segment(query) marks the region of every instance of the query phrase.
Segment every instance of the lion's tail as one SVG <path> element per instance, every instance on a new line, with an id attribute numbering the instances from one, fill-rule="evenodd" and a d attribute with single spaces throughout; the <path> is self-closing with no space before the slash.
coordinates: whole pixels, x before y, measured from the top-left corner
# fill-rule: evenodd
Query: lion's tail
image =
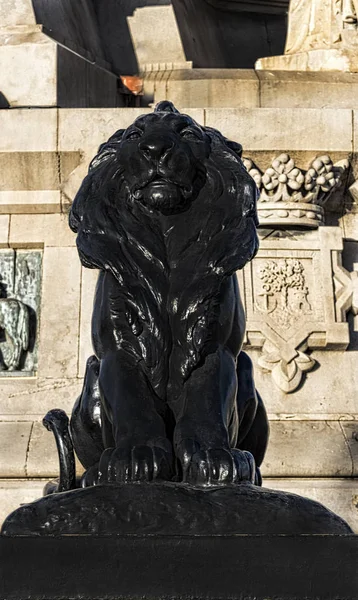
<path id="1" fill-rule="evenodd" d="M 60 473 L 58 486 L 56 491 L 61 492 L 70 490 L 76 488 L 75 459 L 72 441 L 69 430 L 69 420 L 65 412 L 59 409 L 53 409 L 47 413 L 43 420 L 43 425 L 50 431 L 52 431 L 55 437 L 59 458 Z"/>

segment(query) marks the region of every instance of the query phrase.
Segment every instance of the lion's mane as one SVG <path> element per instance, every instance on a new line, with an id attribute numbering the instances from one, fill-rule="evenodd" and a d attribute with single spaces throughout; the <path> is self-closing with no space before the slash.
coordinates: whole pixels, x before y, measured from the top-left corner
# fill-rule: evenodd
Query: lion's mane
<path id="1" fill-rule="evenodd" d="M 163 218 L 152 210 L 131 198 L 124 180 L 120 149 L 124 130 L 119 130 L 102 146 L 90 165 L 88 173 L 74 201 L 70 214 L 70 226 L 77 234 L 77 244 L 82 263 L 88 267 L 111 272 L 118 283 L 118 292 L 128 309 L 127 320 L 128 330 L 123 336 L 126 349 L 145 361 L 154 387 L 157 391 L 168 378 L 168 374 L 163 377 L 168 356 L 171 352 L 174 338 L 181 355 L 182 373 L 186 379 L 209 345 L 213 324 L 218 313 L 219 291 L 223 280 L 245 265 L 257 252 L 256 186 L 241 162 L 239 145 L 228 141 L 213 128 L 201 128 L 210 139 L 210 153 L 203 163 L 203 184 L 197 196 L 185 212 L 166 218 L 170 226 L 163 232 Z"/>

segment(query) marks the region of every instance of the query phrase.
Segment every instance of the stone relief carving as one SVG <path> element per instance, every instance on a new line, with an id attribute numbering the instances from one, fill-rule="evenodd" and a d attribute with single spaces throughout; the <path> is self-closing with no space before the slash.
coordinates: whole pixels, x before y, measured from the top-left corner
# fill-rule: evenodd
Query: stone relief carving
<path id="1" fill-rule="evenodd" d="M 258 203 L 258 213 L 261 226 L 274 225 L 303 226 L 313 228 L 317 227 L 324 222 L 324 206 L 333 191 L 340 186 L 347 171 L 349 164 L 348 160 L 342 160 L 334 164 L 328 155 L 322 155 L 312 160 L 307 170 L 300 169 L 296 165 L 294 160 L 286 153 L 282 153 L 272 161 L 270 165 L 263 173 L 250 158 L 244 158 L 244 164 L 249 173 L 253 177 L 260 192 L 260 197 Z"/>
<path id="2" fill-rule="evenodd" d="M 33 375 L 37 367 L 37 354 L 36 333 L 38 326 L 42 262 L 42 253 L 38 251 L 8 250 L 0 250 L 0 376 Z"/>
<path id="3" fill-rule="evenodd" d="M 347 24 L 348 26 L 352 26 L 357 27 L 358 2 L 357 0 L 342 0 L 342 13 L 343 23 Z"/>
<path id="4" fill-rule="evenodd" d="M 295 0 L 290 3 L 288 33 L 286 43 L 285 54 L 291 54 L 318 49 L 326 49 L 338 47 L 342 45 L 349 45 L 349 38 L 345 40 L 344 33 L 344 29 L 356 29 L 357 25 L 358 0 Z"/>
<path id="5" fill-rule="evenodd" d="M 304 373 L 314 368 L 315 361 L 307 352 L 311 349 L 346 349 L 349 343 L 349 332 L 346 318 L 348 311 L 358 312 L 357 300 L 358 294 L 358 272 L 349 273 L 342 265 L 341 254 L 344 247 L 340 227 L 322 227 L 312 231 L 263 230 L 261 234 L 260 249 L 254 261 L 244 269 L 244 274 L 237 274 L 245 294 L 244 299 L 247 318 L 247 346 L 262 348 L 262 355 L 258 361 L 261 368 L 271 372 L 275 384 L 285 393 L 293 392 L 300 385 Z"/>
<path id="6" fill-rule="evenodd" d="M 264 69 L 306 71 L 335 71 L 357 72 L 358 68 L 358 47 L 357 24 L 358 0 L 291 0 L 289 7 L 288 24 L 285 52 L 283 56 L 268 57 L 257 60 L 255 69 Z"/>

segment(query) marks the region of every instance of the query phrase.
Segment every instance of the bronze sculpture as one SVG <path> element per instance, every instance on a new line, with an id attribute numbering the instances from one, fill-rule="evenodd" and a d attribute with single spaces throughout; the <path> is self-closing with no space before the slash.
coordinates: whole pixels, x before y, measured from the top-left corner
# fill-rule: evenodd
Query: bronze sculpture
<path id="1" fill-rule="evenodd" d="M 182 115 L 168 102 L 161 102 L 152 114 L 140 117 L 126 130 L 117 132 L 100 148 L 74 201 L 70 215 L 70 226 L 77 234 L 77 246 L 83 265 L 100 269 L 92 322 L 92 335 L 96 357 L 91 358 L 81 406 L 76 409 L 72 418 L 73 439 L 87 471 L 82 484 L 175 478 L 192 484 L 230 483 L 255 477 L 254 457 L 259 467 L 266 449 L 268 428 L 265 410 L 253 384 L 249 357 L 240 354 L 245 328 L 245 317 L 239 294 L 235 272 L 255 255 L 257 248 L 256 186 L 241 162 L 241 146 L 227 140 L 216 130 L 201 127 L 186 115 Z M 96 369 L 101 399 L 101 425 L 91 430 L 97 451 L 95 462 L 86 427 L 88 389 L 97 389 Z M 99 453 L 100 437 L 104 445 Z"/>

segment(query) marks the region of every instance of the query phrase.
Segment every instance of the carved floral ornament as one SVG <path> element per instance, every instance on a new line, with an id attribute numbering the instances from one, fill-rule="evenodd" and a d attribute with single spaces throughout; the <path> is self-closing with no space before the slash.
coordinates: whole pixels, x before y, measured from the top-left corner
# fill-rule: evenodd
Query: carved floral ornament
<path id="1" fill-rule="evenodd" d="M 260 193 L 258 208 L 260 225 L 271 230 L 267 233 L 263 232 L 259 251 L 255 260 L 244 269 L 245 306 L 247 317 L 247 345 L 263 350 L 257 364 L 270 373 L 274 382 L 283 393 L 293 392 L 302 382 L 304 373 L 310 371 L 316 362 L 309 352 L 310 349 L 345 349 L 350 341 L 346 314 L 350 311 L 357 312 L 358 278 L 357 270 L 350 273 L 342 266 L 341 255 L 343 248 L 342 232 L 339 227 L 318 227 L 324 224 L 324 207 L 333 192 L 339 188 L 346 179 L 349 165 L 348 159 L 334 163 L 328 155 L 322 155 L 313 159 L 306 170 L 297 167 L 294 160 L 286 153 L 281 153 L 264 172 L 249 158 L 244 158 L 244 165 L 255 181 Z"/>
<path id="2" fill-rule="evenodd" d="M 315 228 L 324 222 L 324 206 L 333 190 L 337 189 L 342 184 L 343 176 L 347 171 L 349 164 L 348 160 L 342 160 L 334 164 L 328 155 L 323 155 L 316 158 L 310 163 L 309 168 L 305 171 L 297 167 L 293 159 L 287 153 L 283 153 L 274 159 L 265 172 L 261 171 L 250 158 L 244 158 L 243 161 L 246 168 L 255 181 L 260 193 L 258 204 L 259 221 L 262 226 L 270 225 L 287 226 L 294 226 Z"/>

